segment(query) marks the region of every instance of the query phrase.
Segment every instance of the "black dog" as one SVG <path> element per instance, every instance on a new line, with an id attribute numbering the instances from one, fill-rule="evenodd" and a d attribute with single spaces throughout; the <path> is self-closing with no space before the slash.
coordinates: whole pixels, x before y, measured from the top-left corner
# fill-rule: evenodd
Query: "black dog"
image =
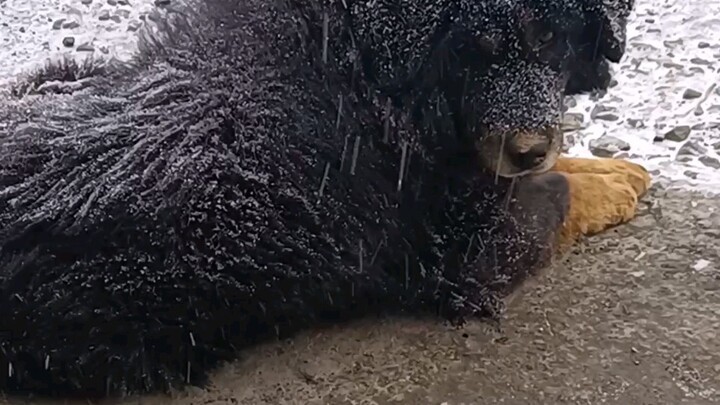
<path id="1" fill-rule="evenodd" d="M 496 315 L 502 295 L 545 260 L 563 211 L 550 183 L 534 201 L 513 201 L 508 195 L 512 176 L 545 170 L 554 163 L 563 139 L 557 127 L 564 93 L 607 86 L 607 60 L 617 61 L 624 51 L 624 23 L 631 5 L 595 0 L 393 0 L 316 2 L 296 0 L 211 0 L 169 14 L 157 33 L 141 38 L 141 51 L 133 63 L 92 69 L 88 75 L 72 66 L 50 66 L 18 87 L 33 93 L 0 103 L 0 309 L 0 390 L 101 395 L 148 391 L 186 383 L 201 383 L 212 366 L 235 355 L 238 348 L 318 322 L 334 322 L 392 308 L 416 312 L 437 312 L 456 323 L 468 316 Z"/>

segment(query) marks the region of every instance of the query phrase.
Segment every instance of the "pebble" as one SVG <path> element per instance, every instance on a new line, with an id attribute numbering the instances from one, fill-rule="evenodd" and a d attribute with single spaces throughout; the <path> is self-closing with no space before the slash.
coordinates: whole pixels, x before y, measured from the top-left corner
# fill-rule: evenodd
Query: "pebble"
<path id="1" fill-rule="evenodd" d="M 70 21 L 62 24 L 62 28 L 65 29 L 74 29 L 80 27 L 80 24 L 76 21 Z"/>
<path id="2" fill-rule="evenodd" d="M 710 44 L 707 42 L 702 42 L 702 41 L 698 43 L 698 48 L 703 49 L 710 47 Z"/>
<path id="3" fill-rule="evenodd" d="M 165 6 L 169 5 L 171 1 L 169 0 L 155 0 L 154 4 L 157 6 Z"/>
<path id="4" fill-rule="evenodd" d="M 680 156 L 698 156 L 703 155 L 707 153 L 707 149 L 695 140 L 688 141 L 678 150 L 677 155 Z"/>
<path id="5" fill-rule="evenodd" d="M 52 27 L 54 30 L 58 30 L 62 28 L 62 26 L 66 19 L 62 18 L 61 19 L 55 20 L 52 25 Z"/>
<path id="6" fill-rule="evenodd" d="M 708 61 L 701 58 L 691 58 L 690 61 L 692 63 L 700 65 L 711 65 L 711 62 Z"/>
<path id="7" fill-rule="evenodd" d="M 628 117 L 627 122 L 632 128 L 645 128 L 645 124 L 643 120 L 634 118 L 629 118 Z"/>
<path id="8" fill-rule="evenodd" d="M 590 151 L 594 156 L 601 157 L 612 157 L 617 153 L 623 151 L 627 151 L 630 149 L 630 145 L 626 142 L 616 137 L 607 135 L 604 135 L 599 138 L 589 142 L 589 147 Z"/>
<path id="9" fill-rule="evenodd" d="M 702 93 L 696 90 L 689 88 L 684 91 L 683 95 L 683 99 L 689 100 L 690 99 L 694 99 L 698 98 L 702 96 Z"/>
<path id="10" fill-rule="evenodd" d="M 116 0 L 107 0 L 108 5 L 112 6 L 116 6 L 118 4 Z"/>
<path id="11" fill-rule="evenodd" d="M 99 20 L 102 21 L 106 21 L 110 19 L 110 14 L 108 10 L 103 10 L 98 17 Z"/>
<path id="12" fill-rule="evenodd" d="M 691 130 L 690 126 L 684 125 L 680 125 L 682 126 L 677 126 L 671 130 L 665 133 L 664 135 L 656 136 L 654 140 L 657 142 L 660 142 L 664 140 L 667 140 L 675 142 L 680 142 L 684 141 L 689 137 Z"/>
<path id="13" fill-rule="evenodd" d="M 717 151 L 720 151 L 720 142 L 715 142 L 717 143 L 713 144 L 713 148 Z"/>
<path id="14" fill-rule="evenodd" d="M 93 46 L 87 43 L 86 43 L 79 45 L 76 49 L 77 51 L 82 52 L 94 52 L 94 50 L 95 50 Z"/>
<path id="15" fill-rule="evenodd" d="M 117 3 L 122 6 L 126 6 L 130 5 L 129 1 L 127 0 L 117 0 Z"/>
<path id="16" fill-rule="evenodd" d="M 71 36 L 69 36 L 63 38 L 62 43 L 65 47 L 73 47 L 75 43 L 75 38 Z"/>
<path id="17" fill-rule="evenodd" d="M 708 167 L 716 169 L 720 169 L 720 160 L 710 156 L 701 156 L 698 160 L 703 164 Z"/>
<path id="18" fill-rule="evenodd" d="M 92 2 L 92 0 L 81 0 L 81 4 L 86 5 L 90 5 Z"/>
<path id="19" fill-rule="evenodd" d="M 606 106 L 602 104 L 598 103 L 592 109 L 590 113 L 590 117 L 593 121 L 594 120 L 601 117 L 598 116 L 605 114 L 610 114 L 615 111 L 615 109 L 611 107 Z"/>
<path id="20" fill-rule="evenodd" d="M 562 130 L 565 132 L 569 131 L 573 131 L 581 128 L 584 120 L 584 115 L 581 113 L 565 113 L 563 116 L 563 121 L 561 125 Z"/>

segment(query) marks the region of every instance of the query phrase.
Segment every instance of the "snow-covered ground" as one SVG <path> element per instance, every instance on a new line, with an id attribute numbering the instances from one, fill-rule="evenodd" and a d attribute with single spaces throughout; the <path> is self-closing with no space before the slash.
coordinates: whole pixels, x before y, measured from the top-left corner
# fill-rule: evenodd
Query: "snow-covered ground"
<path id="1" fill-rule="evenodd" d="M 570 156 L 610 155 L 625 157 L 643 164 L 654 172 L 656 180 L 671 180 L 673 185 L 713 192 L 720 191 L 720 0 L 638 0 L 629 26 L 627 52 L 621 63 L 614 66 L 616 83 L 606 94 L 577 96 L 568 102 L 567 120 L 573 122 L 567 133 Z M 156 3 L 169 3 L 169 0 L 0 0 L 0 84 L 51 57 L 64 53 L 86 56 L 92 52 L 124 59 L 134 52 L 137 29 Z M 73 46 L 66 46 L 69 37 L 73 38 Z"/>

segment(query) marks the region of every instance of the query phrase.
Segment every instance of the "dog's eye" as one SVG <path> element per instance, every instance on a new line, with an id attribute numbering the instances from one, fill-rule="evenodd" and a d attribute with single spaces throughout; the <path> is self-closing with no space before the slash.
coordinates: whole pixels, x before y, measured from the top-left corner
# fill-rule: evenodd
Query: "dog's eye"
<path id="1" fill-rule="evenodd" d="M 555 33 L 551 30 L 549 30 L 542 32 L 537 38 L 537 45 L 541 47 L 545 46 L 549 44 L 553 41 L 555 37 Z"/>

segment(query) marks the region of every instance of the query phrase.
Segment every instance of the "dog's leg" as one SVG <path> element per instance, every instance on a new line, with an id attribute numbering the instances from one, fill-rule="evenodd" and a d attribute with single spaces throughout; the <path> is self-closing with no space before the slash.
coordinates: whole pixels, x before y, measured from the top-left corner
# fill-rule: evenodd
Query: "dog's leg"
<path id="1" fill-rule="evenodd" d="M 570 199 L 569 208 L 563 225 L 559 234 L 558 247 L 566 248 L 575 242 L 583 235 L 594 235 L 617 225 L 630 221 L 636 215 L 638 200 L 647 190 L 650 181 L 641 172 L 631 166 L 619 166 L 619 171 L 608 173 L 574 173 L 560 172 L 568 180 Z"/>

